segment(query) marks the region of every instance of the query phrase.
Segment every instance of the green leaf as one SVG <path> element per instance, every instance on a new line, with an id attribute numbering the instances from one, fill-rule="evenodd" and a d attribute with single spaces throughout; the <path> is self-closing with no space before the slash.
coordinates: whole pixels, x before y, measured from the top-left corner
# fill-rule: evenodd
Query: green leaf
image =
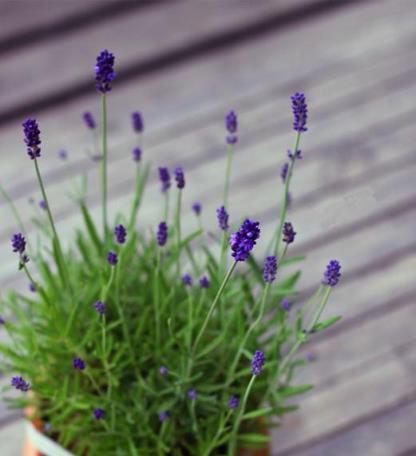
<path id="1" fill-rule="evenodd" d="M 318 323 L 314 325 L 311 331 L 312 332 L 318 332 L 323 330 L 331 326 L 337 322 L 343 317 L 340 316 L 337 316 L 333 317 Z"/>
<path id="2" fill-rule="evenodd" d="M 212 351 L 220 345 L 226 335 L 225 332 L 224 332 L 214 339 L 201 351 L 200 351 L 196 357 L 197 359 L 202 357 L 206 355 Z"/>
<path id="3" fill-rule="evenodd" d="M 242 420 L 248 420 L 264 416 L 268 415 L 274 412 L 272 407 L 266 407 L 268 408 L 264 408 L 247 413 L 242 416 Z"/>
<path id="4" fill-rule="evenodd" d="M 80 206 L 81 212 L 89 235 L 92 241 L 98 252 L 101 252 L 101 242 L 93 221 L 91 217 L 87 208 L 84 203 L 81 203 Z"/>
<path id="5" fill-rule="evenodd" d="M 306 257 L 304 256 L 298 256 L 282 260 L 279 267 L 285 267 L 305 260 Z"/>
<path id="6" fill-rule="evenodd" d="M 313 388 L 313 385 L 309 384 L 303 384 L 305 385 L 287 386 L 283 387 L 278 390 L 278 394 L 283 397 L 288 397 L 306 393 L 307 392 Z"/>
<path id="7" fill-rule="evenodd" d="M 267 435 L 258 433 L 248 433 L 246 434 L 242 434 L 238 436 L 239 441 L 243 442 L 241 443 L 258 444 L 263 443 L 267 443 L 271 441 L 271 437 Z"/>

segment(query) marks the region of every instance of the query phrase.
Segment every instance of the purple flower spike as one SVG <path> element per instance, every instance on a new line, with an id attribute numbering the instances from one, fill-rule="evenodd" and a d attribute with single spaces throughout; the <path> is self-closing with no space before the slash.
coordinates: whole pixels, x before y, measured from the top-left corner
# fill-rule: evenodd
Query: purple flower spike
<path id="1" fill-rule="evenodd" d="M 116 226 L 114 232 L 117 243 L 122 244 L 124 244 L 126 240 L 127 232 L 125 227 L 121 224 L 120 224 Z"/>
<path id="2" fill-rule="evenodd" d="M 29 118 L 22 124 L 23 128 L 24 136 L 24 141 L 27 147 L 27 152 L 31 160 L 41 157 L 41 150 L 39 146 L 41 144 L 40 135 L 40 131 L 38 127 L 37 120 Z"/>
<path id="3" fill-rule="evenodd" d="M 95 68 L 95 73 L 96 89 L 104 94 L 107 92 L 111 91 L 112 86 L 111 85 L 115 77 L 114 67 L 114 63 L 115 59 L 113 54 L 107 50 L 104 50 L 97 56 Z"/>
<path id="4" fill-rule="evenodd" d="M 5 319 L 1 316 L 0 317 L 0 325 L 4 325 L 6 323 Z"/>
<path id="5" fill-rule="evenodd" d="M 47 206 L 46 202 L 43 200 L 42 199 L 39 203 L 39 207 L 43 210 L 46 210 Z"/>
<path id="6" fill-rule="evenodd" d="M 293 125 L 293 129 L 299 133 L 308 131 L 306 126 L 308 115 L 308 110 L 304 93 L 296 93 L 291 97 L 292 111 L 294 116 Z"/>
<path id="7" fill-rule="evenodd" d="M 167 420 L 169 415 L 168 416 L 168 412 L 164 411 L 160 411 L 158 415 L 160 423 L 161 422 L 163 422 Z"/>
<path id="8" fill-rule="evenodd" d="M 297 150 L 294 155 L 289 148 L 287 151 L 288 157 L 289 159 L 293 160 L 297 159 L 301 159 L 303 158 L 301 150 Z"/>
<path id="9" fill-rule="evenodd" d="M 134 149 L 133 147 L 132 154 L 133 160 L 136 162 L 140 162 L 141 160 L 142 155 L 142 151 L 139 147 L 135 147 Z"/>
<path id="10" fill-rule="evenodd" d="M 170 175 L 168 168 L 164 167 L 159 167 L 159 176 L 161 183 L 161 188 L 162 192 L 166 192 L 170 187 L 171 186 Z"/>
<path id="11" fill-rule="evenodd" d="M 138 112 L 133 112 L 131 115 L 133 130 L 138 133 L 142 133 L 144 129 L 144 125 L 143 118 L 141 113 L 137 111 Z"/>
<path id="12" fill-rule="evenodd" d="M 228 405 L 229 409 L 234 410 L 238 408 L 239 404 L 239 398 L 236 396 L 231 396 L 228 402 Z"/>
<path id="13" fill-rule="evenodd" d="M 14 234 L 11 240 L 13 251 L 14 252 L 18 252 L 21 256 L 24 252 L 26 247 L 26 242 L 24 237 L 21 233 L 18 233 Z"/>
<path id="14" fill-rule="evenodd" d="M 288 298 L 284 298 L 281 302 L 281 306 L 284 311 L 288 312 L 290 310 L 291 306 L 290 302 Z"/>
<path id="15" fill-rule="evenodd" d="M 195 400 L 197 397 L 197 391 L 194 389 L 190 389 L 189 391 L 188 389 L 187 395 L 188 399 L 193 400 Z"/>
<path id="16" fill-rule="evenodd" d="M 340 271 L 341 267 L 340 263 L 336 260 L 331 260 L 327 266 L 322 283 L 331 287 L 333 287 L 338 284 L 340 277 L 341 279 L 341 275 Z"/>
<path id="17" fill-rule="evenodd" d="M 175 168 L 174 173 L 177 186 L 178 189 L 183 189 L 185 186 L 185 179 L 183 171 L 183 169 L 179 166 Z"/>
<path id="18" fill-rule="evenodd" d="M 101 408 L 95 408 L 93 412 L 93 415 L 96 420 L 101 420 L 105 418 L 105 411 Z"/>
<path id="19" fill-rule="evenodd" d="M 58 155 L 60 159 L 64 161 L 65 160 L 67 160 L 68 156 L 68 152 L 64 149 L 62 149 L 58 151 Z"/>
<path id="20" fill-rule="evenodd" d="M 246 261 L 251 251 L 255 246 L 260 234 L 259 222 L 255 222 L 248 219 L 246 219 L 241 226 L 239 230 L 235 233 L 231 235 L 230 242 L 232 252 L 232 256 L 234 257 L 235 261 Z"/>
<path id="21" fill-rule="evenodd" d="M 289 169 L 289 165 L 288 163 L 284 163 L 281 168 L 280 175 L 283 182 L 287 181 L 286 180 L 287 174 Z"/>
<path id="22" fill-rule="evenodd" d="M 226 210 L 224 206 L 222 206 L 216 210 L 219 228 L 224 231 L 227 231 L 229 228 L 228 222 L 229 218 L 229 215 Z"/>
<path id="23" fill-rule="evenodd" d="M 192 205 L 192 209 L 196 216 L 198 216 L 200 215 L 202 210 L 202 206 L 201 203 L 197 202 L 194 202 Z"/>
<path id="24" fill-rule="evenodd" d="M 74 369 L 83 370 L 85 369 L 85 362 L 80 358 L 77 358 L 73 359 L 73 365 Z"/>
<path id="25" fill-rule="evenodd" d="M 100 315 L 104 315 L 106 312 L 106 306 L 103 302 L 99 300 L 94 305 L 94 306 L 96 310 Z"/>
<path id="26" fill-rule="evenodd" d="M 91 112 L 84 112 L 82 117 L 83 117 L 84 122 L 87 127 L 88 128 L 92 130 L 96 128 L 96 122 Z"/>
<path id="27" fill-rule="evenodd" d="M 167 242 L 168 232 L 168 227 L 166 223 L 167 222 L 162 222 L 158 225 L 157 236 L 156 234 L 158 246 L 159 245 L 161 247 L 165 246 L 166 242 Z"/>
<path id="28" fill-rule="evenodd" d="M 193 280 L 190 274 L 184 274 L 182 277 L 182 281 L 185 286 L 192 286 L 193 282 Z"/>
<path id="29" fill-rule="evenodd" d="M 258 376 L 261 373 L 265 363 L 265 357 L 263 352 L 258 350 L 254 353 L 252 360 L 251 367 L 252 375 Z"/>
<path id="30" fill-rule="evenodd" d="M 111 251 L 109 251 L 107 256 L 108 264 L 109 262 L 110 266 L 115 266 L 117 264 L 118 260 L 117 254 L 115 252 Z"/>
<path id="31" fill-rule="evenodd" d="M 236 133 L 238 128 L 238 121 L 237 116 L 234 110 L 232 110 L 228 112 L 228 113 L 225 117 L 225 126 L 228 132 L 232 134 Z"/>
<path id="32" fill-rule="evenodd" d="M 204 275 L 199 279 L 199 283 L 201 288 L 205 288 L 205 289 L 209 288 L 210 284 L 209 278 L 208 277 Z"/>
<path id="33" fill-rule="evenodd" d="M 162 365 L 159 369 L 159 373 L 163 376 L 167 375 L 168 373 L 168 371 L 167 367 L 163 366 Z"/>
<path id="34" fill-rule="evenodd" d="M 267 256 L 264 263 L 263 277 L 265 282 L 267 283 L 271 283 L 276 279 L 277 267 L 277 260 L 275 256 Z"/>
<path id="35" fill-rule="evenodd" d="M 29 290 L 32 292 L 36 292 L 36 286 L 32 283 L 30 283 L 29 286 Z"/>
<path id="36" fill-rule="evenodd" d="M 230 145 L 234 145 L 238 142 L 238 138 L 237 135 L 227 135 L 226 139 L 226 143 Z"/>
<path id="37" fill-rule="evenodd" d="M 31 388 L 30 384 L 26 381 L 20 376 L 13 376 L 11 380 L 11 386 L 12 386 L 18 390 L 23 391 L 21 392 L 26 392 Z"/>
<path id="38" fill-rule="evenodd" d="M 288 244 L 293 243 L 296 233 L 293 228 L 292 224 L 289 222 L 285 222 L 283 228 L 283 241 Z"/>

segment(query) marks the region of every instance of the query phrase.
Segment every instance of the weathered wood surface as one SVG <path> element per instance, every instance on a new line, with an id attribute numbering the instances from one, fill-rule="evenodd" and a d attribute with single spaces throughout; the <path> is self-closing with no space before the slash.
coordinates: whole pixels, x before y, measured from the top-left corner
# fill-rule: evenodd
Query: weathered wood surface
<path id="1" fill-rule="evenodd" d="M 301 289 L 312 290 L 318 284 L 326 261 L 334 256 L 342 261 L 344 273 L 343 283 L 335 289 L 328 315 L 340 313 L 345 317 L 336 327 L 312 339 L 299 356 L 314 352 L 318 359 L 298 374 L 298 382 L 314 382 L 317 388 L 300 399 L 301 411 L 287 418 L 285 426 L 273 433 L 275 455 L 377 455 L 411 454 L 416 445 L 412 424 L 416 413 L 416 352 L 414 345 L 416 240 L 414 234 L 416 217 L 414 125 L 416 121 L 415 41 L 414 17 L 416 6 L 412 0 L 385 0 L 360 3 L 246 40 L 148 76 L 140 75 L 115 88 L 110 97 L 111 162 L 110 175 L 113 215 L 126 206 L 133 183 L 130 155 L 133 139 L 129 124 L 129 112 L 141 108 L 146 118 L 145 157 L 156 165 L 182 163 L 187 173 L 185 208 L 198 199 L 204 204 L 203 222 L 215 231 L 215 208 L 219 205 L 224 162 L 222 117 L 231 106 L 238 110 L 242 136 L 235 157 L 232 181 L 231 213 L 234 220 L 247 214 L 258 217 L 264 226 L 259 252 L 264 250 L 278 212 L 280 183 L 278 171 L 293 138 L 288 98 L 292 90 L 306 90 L 310 106 L 310 130 L 301 140 L 305 158 L 297 164 L 293 188 L 294 201 L 289 215 L 299 234 L 292 254 L 307 252 Z M 269 0 L 244 8 L 247 2 L 232 1 L 222 10 L 215 1 L 199 3 L 206 22 L 183 25 L 195 12 L 187 1 L 164 5 L 114 18 L 108 47 L 115 50 L 122 69 L 156 51 L 168 51 L 170 45 L 181 46 L 191 37 L 204 37 L 260 20 L 288 3 Z M 73 185 L 75 176 L 87 171 L 91 190 L 89 204 L 98 217 L 97 166 L 83 156 L 89 138 L 81 126 L 80 112 L 97 107 L 97 96 L 92 92 L 64 104 L 54 103 L 39 114 L 45 153 L 41 164 L 60 232 L 68 240 L 80 221 L 65 194 Z M 25 96 L 29 101 L 87 79 L 93 59 L 108 31 L 108 23 L 102 21 L 69 36 L 58 36 L 55 43 L 37 43 L 10 55 L 10 61 L 0 93 L 3 107 L 16 107 Z M 18 122 L 0 125 L 1 180 L 22 214 L 30 234 L 34 236 L 27 200 L 29 196 L 39 197 L 29 160 L 25 161 Z M 0 202 L 1 286 L 27 287 L 16 268 L 7 241 L 15 225 L 5 204 Z M 1 454 L 18 455 L 22 428 L 17 414 L 1 409 L 0 418 L 7 441 L 0 439 Z M 149 225 L 159 221 L 157 177 L 153 173 L 141 217 Z M 58 67 L 45 76 L 45 69 L 58 46 L 75 68 Z M 166 28 L 172 31 L 172 40 L 151 33 L 169 17 L 175 20 Z M 56 151 L 67 147 L 70 157 L 67 163 L 57 160 Z M 30 69 L 32 77 L 16 79 L 17 93 L 11 93 L 9 83 Z M 134 31 L 134 22 L 147 21 L 150 30 Z M 86 52 L 78 56 L 80 39 L 88 41 Z M 184 225 L 194 226 L 190 212 Z"/>

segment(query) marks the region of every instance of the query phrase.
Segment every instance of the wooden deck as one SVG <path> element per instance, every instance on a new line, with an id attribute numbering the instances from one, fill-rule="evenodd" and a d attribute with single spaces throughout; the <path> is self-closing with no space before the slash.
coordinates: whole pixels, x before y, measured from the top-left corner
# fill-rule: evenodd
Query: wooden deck
<path id="1" fill-rule="evenodd" d="M 332 329 L 312 340 L 302 353 L 315 352 L 317 360 L 300 373 L 299 382 L 315 382 L 316 388 L 302 398 L 300 412 L 287 417 L 286 426 L 274 432 L 273 454 L 307 456 L 387 456 L 416 454 L 416 351 L 415 347 L 416 299 L 416 153 L 415 146 L 416 98 L 416 2 L 412 0 L 344 1 L 315 0 L 198 0 L 138 2 L 105 0 L 37 0 L 0 0 L 0 54 L 3 62 L 0 74 L 0 182 L 8 190 L 34 238 L 33 213 L 27 198 L 40 199 L 32 169 L 22 146 L 20 122 L 27 115 L 36 115 L 41 125 L 44 155 L 41 165 L 60 233 L 68 240 L 79 222 L 74 206 L 66 195 L 82 172 L 88 173 L 90 192 L 89 203 L 97 217 L 99 201 L 96 167 L 84 154 L 88 138 L 79 115 L 86 109 L 98 113 L 98 101 L 91 76 L 95 55 L 106 46 L 116 54 L 118 78 L 110 97 L 110 160 L 111 206 L 113 214 L 128 201 L 134 181 L 130 156 L 133 134 L 130 130 L 130 112 L 139 109 L 144 112 L 146 127 L 144 155 L 156 166 L 182 164 L 188 176 L 184 207 L 199 199 L 204 205 L 204 224 L 215 227 L 215 209 L 220 203 L 224 161 L 223 116 L 231 107 L 238 111 L 241 131 L 232 178 L 231 214 L 237 217 L 248 214 L 262 221 L 265 241 L 275 224 L 280 186 L 278 171 L 293 140 L 289 96 L 295 90 L 306 91 L 310 109 L 310 129 L 302 138 L 303 157 L 294 176 L 291 219 L 299 234 L 294 251 L 307 253 L 301 285 L 307 292 L 317 282 L 328 259 L 339 258 L 345 275 L 335 291 L 327 314 L 341 313 L 345 318 Z M 28 286 L 16 269 L 8 241 L 15 225 L 5 201 L 0 201 L 1 289 Z M 17 456 L 21 452 L 23 420 L 0 404 L 0 455 Z M 159 197 L 157 176 L 153 173 L 141 216 L 149 225 L 157 222 Z M 68 150 L 69 161 L 61 162 L 56 153 L 63 148 Z"/>

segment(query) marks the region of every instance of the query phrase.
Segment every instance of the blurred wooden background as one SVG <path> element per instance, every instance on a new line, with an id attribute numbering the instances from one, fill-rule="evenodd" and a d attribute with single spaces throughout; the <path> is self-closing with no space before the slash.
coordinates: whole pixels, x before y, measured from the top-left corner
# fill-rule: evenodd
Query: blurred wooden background
<path id="1" fill-rule="evenodd" d="M 259 219 L 264 226 L 262 249 L 277 217 L 281 185 L 278 171 L 295 136 L 291 130 L 290 93 L 299 90 L 306 92 L 310 110 L 309 130 L 302 138 L 303 160 L 298 163 L 292 189 L 293 203 L 289 216 L 298 233 L 295 251 L 307 254 L 301 285 L 307 290 L 319 282 L 327 260 L 337 257 L 343 264 L 343 281 L 335 290 L 327 315 L 342 313 L 345 318 L 331 330 L 313 339 L 302 353 L 313 352 L 318 359 L 301 372 L 299 382 L 315 382 L 316 388 L 300 399 L 301 411 L 287 417 L 285 426 L 274 433 L 273 455 L 325 456 L 360 455 L 416 455 L 416 352 L 415 348 L 416 186 L 415 124 L 416 120 L 416 2 L 412 0 L 342 1 L 321 0 L 187 0 L 177 1 L 71 0 L 0 0 L 0 182 L 12 197 L 34 239 L 36 235 L 29 198 L 40 199 L 32 167 L 22 142 L 21 123 L 28 115 L 37 117 L 42 131 L 43 155 L 40 163 L 60 232 L 69 240 L 79 220 L 67 194 L 83 171 L 89 175 L 90 206 L 98 216 L 99 197 L 96 165 L 84 155 L 90 139 L 80 117 L 88 109 L 99 115 L 99 98 L 94 89 L 93 67 L 97 53 L 105 47 L 115 53 L 118 76 L 109 100 L 111 209 L 114 214 L 128 202 L 135 179 L 130 160 L 134 136 L 130 126 L 130 113 L 135 109 L 144 113 L 146 128 L 143 156 L 155 166 L 181 164 L 186 172 L 185 208 L 198 199 L 203 205 L 203 223 L 215 229 L 215 208 L 220 206 L 225 157 L 223 117 L 230 108 L 236 109 L 241 124 L 232 177 L 231 217 L 238 218 L 246 214 Z M 18 271 L 8 241 L 16 226 L 4 200 L 0 200 L 1 285 L 2 292 L 9 287 L 28 288 Z M 19 456 L 24 425 L 20 416 L 0 405 L 0 455 Z M 145 225 L 158 222 L 160 195 L 154 170 L 142 213 Z M 60 149 L 68 150 L 68 161 L 58 159 Z M 184 225 L 194 223 L 189 208 Z"/>

